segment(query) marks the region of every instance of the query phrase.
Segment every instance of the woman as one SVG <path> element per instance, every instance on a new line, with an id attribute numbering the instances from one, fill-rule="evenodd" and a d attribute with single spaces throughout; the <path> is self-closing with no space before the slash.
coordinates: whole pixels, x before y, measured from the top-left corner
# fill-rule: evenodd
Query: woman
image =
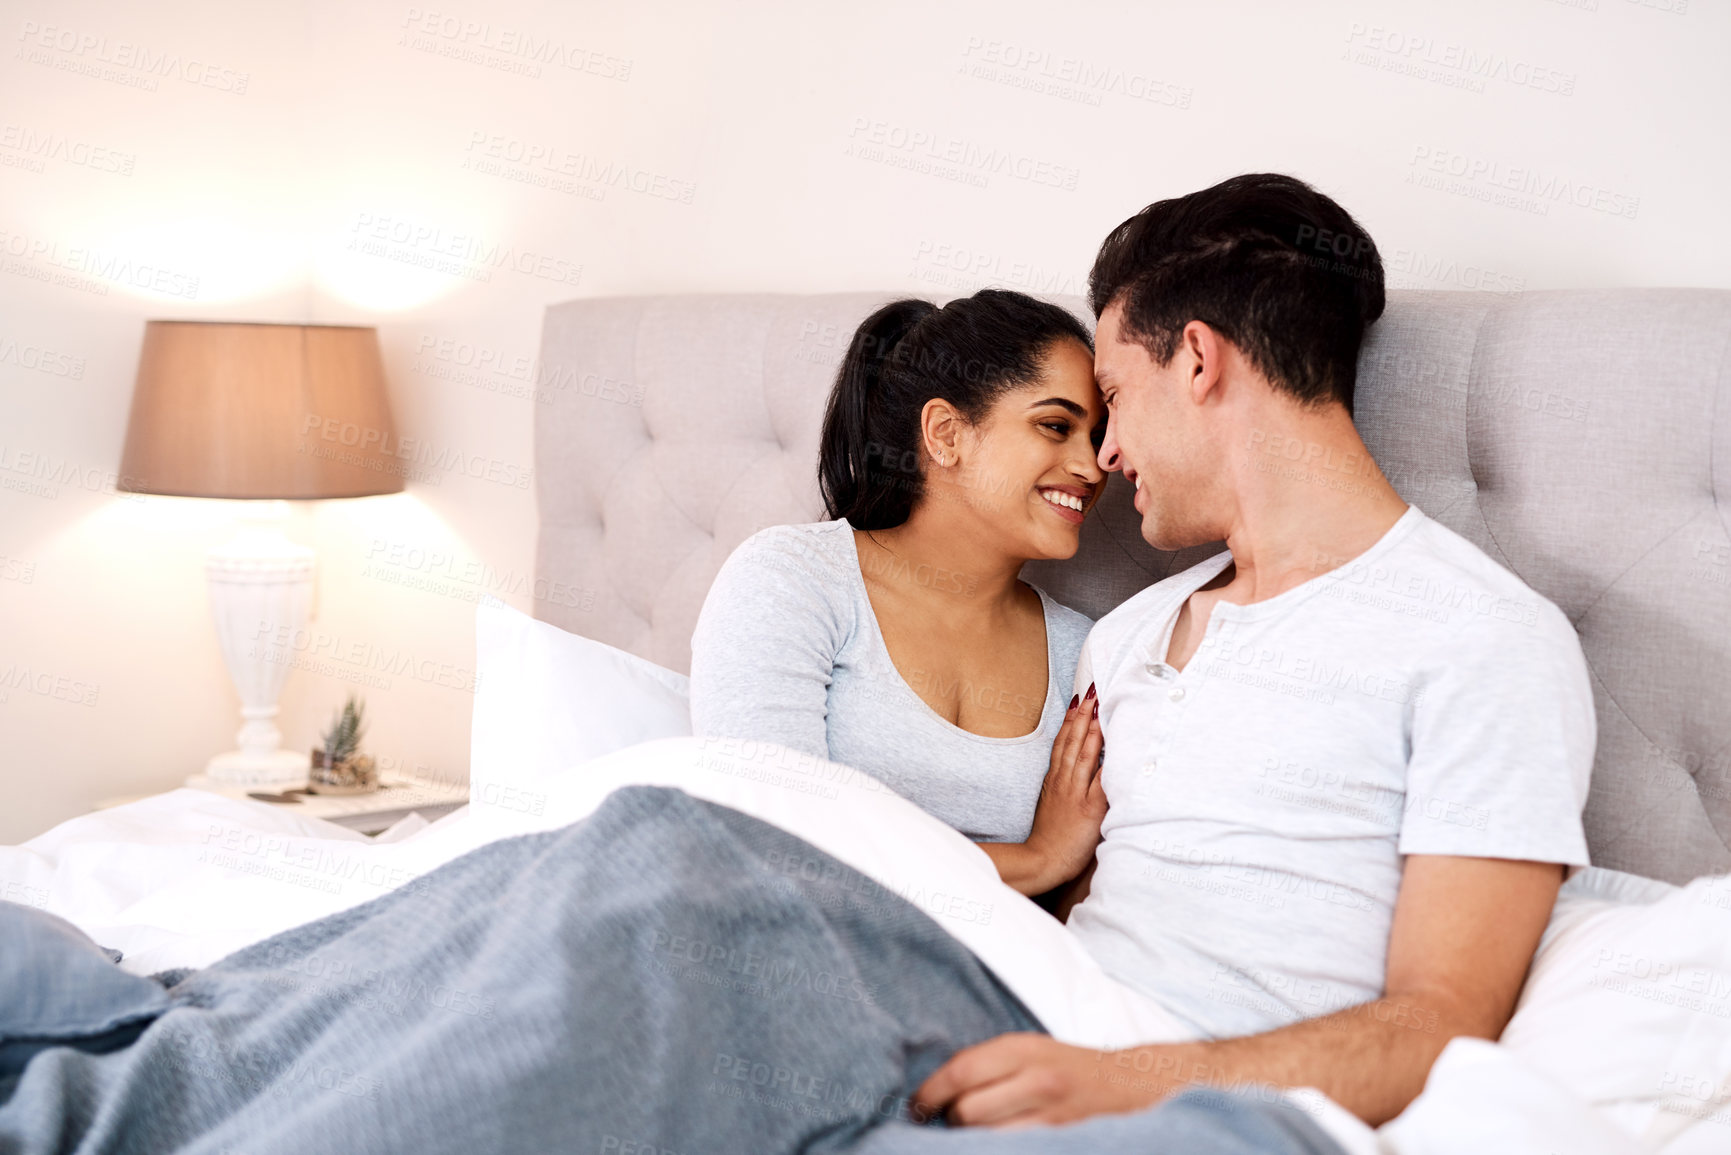
<path id="1" fill-rule="evenodd" d="M 983 845 L 1008 884 L 1035 896 L 1073 878 L 1088 862 L 1098 837 L 1068 817 L 1080 809 L 1098 820 L 1106 806 L 1096 773 L 1101 740 L 1091 688 L 1079 697 L 1070 683 L 1091 621 L 1017 578 L 1026 560 L 1073 556 L 1084 516 L 1105 482 L 1095 456 L 1106 413 L 1093 379 L 1090 334 L 1069 312 L 1019 293 L 987 289 L 941 307 L 911 298 L 886 305 L 859 325 L 829 398 L 821 439 L 819 479 L 829 521 L 765 529 L 743 542 L 721 569 L 703 607 L 692 641 L 691 704 L 696 733 L 772 741 L 861 769 Z"/>

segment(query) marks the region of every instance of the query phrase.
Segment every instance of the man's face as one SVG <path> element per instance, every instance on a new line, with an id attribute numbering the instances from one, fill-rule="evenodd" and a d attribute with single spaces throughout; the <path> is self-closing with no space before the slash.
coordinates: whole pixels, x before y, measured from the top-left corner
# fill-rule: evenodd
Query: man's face
<path id="1" fill-rule="evenodd" d="M 1141 534 L 1155 548 L 1171 550 L 1215 540 L 1218 535 L 1202 518 L 1207 492 L 1218 480 L 1218 470 L 1191 397 L 1190 383 L 1195 359 L 1181 346 L 1168 364 L 1160 367 L 1141 343 L 1123 338 L 1123 308 L 1116 301 L 1101 314 L 1096 333 L 1095 376 L 1108 406 L 1108 425 L 1097 459 L 1103 470 L 1120 470 L 1136 488 L 1134 504 L 1142 519 Z"/>

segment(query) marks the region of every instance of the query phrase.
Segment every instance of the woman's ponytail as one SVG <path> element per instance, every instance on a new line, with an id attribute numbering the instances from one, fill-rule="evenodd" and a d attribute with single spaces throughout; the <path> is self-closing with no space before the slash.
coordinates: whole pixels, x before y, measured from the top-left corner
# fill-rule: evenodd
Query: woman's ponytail
<path id="1" fill-rule="evenodd" d="M 920 475 L 912 445 L 890 444 L 906 440 L 904 432 L 890 428 L 900 408 L 894 395 L 903 375 L 895 352 L 918 323 L 940 310 L 929 301 L 904 298 L 881 307 L 858 327 L 842 362 L 827 407 L 821 437 L 819 482 L 828 518 L 846 518 L 858 529 L 880 529 L 902 524 L 911 508 Z"/>

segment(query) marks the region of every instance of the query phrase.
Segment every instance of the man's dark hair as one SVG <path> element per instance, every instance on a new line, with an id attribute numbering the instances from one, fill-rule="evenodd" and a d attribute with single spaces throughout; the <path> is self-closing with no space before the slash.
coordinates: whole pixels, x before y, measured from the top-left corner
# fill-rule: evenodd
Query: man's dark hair
<path id="1" fill-rule="evenodd" d="M 1153 203 L 1114 229 L 1103 243 L 1089 276 L 1090 305 L 1097 316 L 1115 301 L 1122 301 L 1124 337 L 1142 344 L 1159 365 L 1170 363 L 1185 324 L 1200 319 L 1230 341 L 1270 383 L 1311 407 L 1338 400 L 1351 414 L 1358 353 L 1365 329 L 1383 313 L 1385 298 L 1382 259 L 1369 235 L 1339 204 L 1302 181 L 1284 174 L 1241 174 L 1190 195 Z"/>

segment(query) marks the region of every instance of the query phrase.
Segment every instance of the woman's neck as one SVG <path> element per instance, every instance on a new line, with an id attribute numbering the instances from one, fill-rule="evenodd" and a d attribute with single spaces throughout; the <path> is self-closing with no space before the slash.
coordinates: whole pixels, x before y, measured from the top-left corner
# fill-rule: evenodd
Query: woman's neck
<path id="1" fill-rule="evenodd" d="M 996 614 L 1020 602 L 1026 594 L 1017 577 L 1026 559 L 1009 555 L 989 539 L 976 518 L 933 507 L 939 503 L 922 500 L 904 524 L 890 529 L 870 531 L 864 535 L 870 544 L 861 551 L 862 572 L 883 584 L 954 603 L 957 610 L 965 606 L 987 614 Z"/>

